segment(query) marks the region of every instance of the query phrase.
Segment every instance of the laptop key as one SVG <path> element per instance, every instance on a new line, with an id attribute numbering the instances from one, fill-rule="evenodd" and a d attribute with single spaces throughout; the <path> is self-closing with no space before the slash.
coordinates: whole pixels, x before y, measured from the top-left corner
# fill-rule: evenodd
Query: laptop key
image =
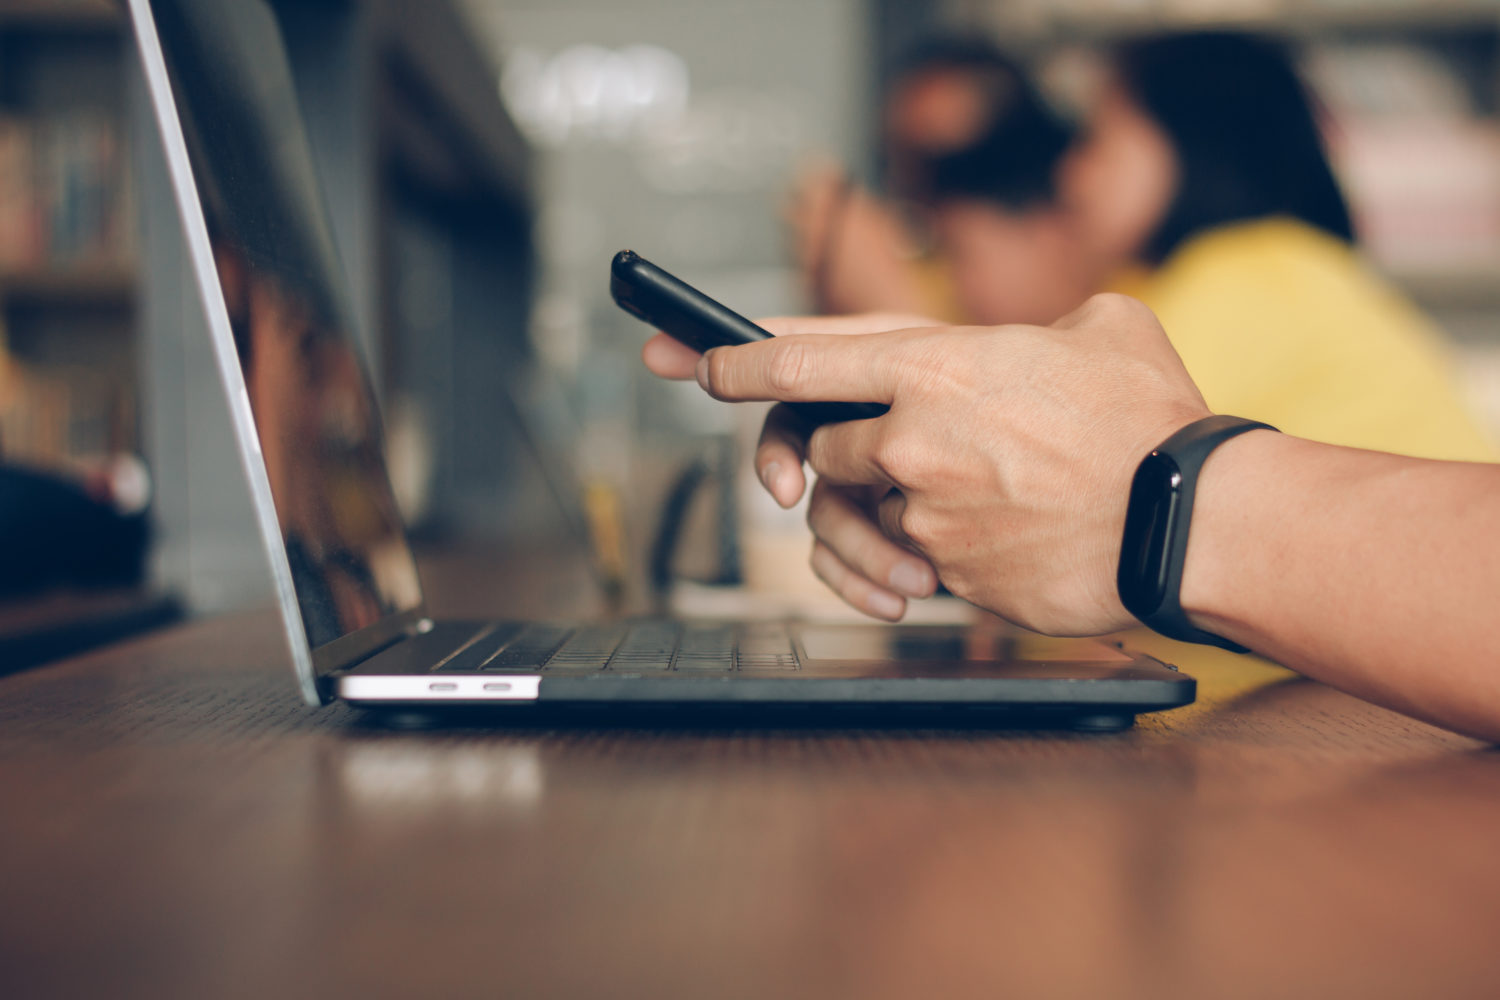
<path id="1" fill-rule="evenodd" d="M 612 671 L 631 672 L 665 670 L 669 667 L 681 633 L 681 626 L 672 622 L 646 622 L 631 626 L 626 638 L 620 644 L 609 661 L 608 668 Z"/>
<path id="2" fill-rule="evenodd" d="M 739 639 L 736 655 L 737 665 L 741 671 L 759 671 L 766 670 L 790 671 L 798 668 L 789 632 L 783 625 L 772 623 L 760 624 L 745 625 Z"/>
<path id="3" fill-rule="evenodd" d="M 616 649 L 625 637 L 628 627 L 618 624 L 587 626 L 579 629 L 546 661 L 545 670 L 560 672 L 597 672 L 604 669 Z"/>
<path id="4" fill-rule="evenodd" d="M 534 671 L 541 667 L 575 630 L 565 626 L 527 625 L 509 642 L 480 662 L 476 669 L 492 672 Z"/>
<path id="5" fill-rule="evenodd" d="M 779 624 L 690 624 L 662 621 L 611 623 L 580 627 L 530 624 L 520 628 L 491 626 L 483 630 L 436 669 L 446 672 L 531 672 L 543 669 L 560 673 L 591 673 L 607 670 L 624 673 L 644 673 L 671 669 L 689 673 L 724 673 L 732 671 L 795 671 L 799 667 L 787 628 Z"/>
<path id="6" fill-rule="evenodd" d="M 725 625 L 691 625 L 684 628 L 673 665 L 676 670 L 686 672 L 725 672 L 734 669 L 734 627 Z"/>
<path id="7" fill-rule="evenodd" d="M 496 650 L 503 647 L 514 638 L 521 627 L 513 623 L 490 623 L 473 632 L 459 645 L 455 647 L 430 669 L 439 672 L 470 672 L 480 669 L 480 664 L 492 657 Z M 415 637 L 411 642 L 420 643 L 430 637 L 441 641 L 441 633 L 448 630 L 441 625 L 432 631 Z"/>

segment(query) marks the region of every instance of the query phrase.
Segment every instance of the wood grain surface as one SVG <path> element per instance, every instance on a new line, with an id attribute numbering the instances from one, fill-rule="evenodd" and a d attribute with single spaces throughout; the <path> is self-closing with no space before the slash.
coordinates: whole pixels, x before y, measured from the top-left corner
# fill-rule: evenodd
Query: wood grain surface
<path id="1" fill-rule="evenodd" d="M 273 616 L 200 622 L 0 681 L 0 989 L 4 997 L 602 996 L 612 997 L 1497 997 L 1500 987 L 1500 755 L 1244 657 L 1153 643 L 1200 680 L 1200 702 L 1108 736 L 972 731 L 525 729 L 391 732 L 342 707 L 308 710 L 297 699 Z M 557 589 L 533 588 L 508 600 L 512 611 L 555 599 Z M 474 593 L 455 584 L 456 606 Z"/>

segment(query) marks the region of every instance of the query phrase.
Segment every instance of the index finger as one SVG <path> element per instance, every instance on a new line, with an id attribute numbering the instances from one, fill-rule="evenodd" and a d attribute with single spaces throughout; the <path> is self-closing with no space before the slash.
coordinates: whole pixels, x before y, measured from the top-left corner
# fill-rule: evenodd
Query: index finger
<path id="1" fill-rule="evenodd" d="M 818 333 L 847 335 L 887 332 L 892 330 L 941 325 L 938 321 L 915 315 L 875 313 L 861 315 L 822 317 L 774 317 L 757 320 L 758 324 L 776 337 L 791 334 Z M 642 357 L 647 368 L 659 377 L 680 380 L 692 379 L 700 353 L 663 333 L 657 333 L 646 342 L 642 350 Z"/>
<path id="2" fill-rule="evenodd" d="M 941 321 L 920 315 L 896 313 L 865 313 L 860 314 L 825 316 L 783 316 L 759 318 L 756 323 L 775 336 L 810 334 L 830 334 L 843 335 L 880 333 L 905 329 L 937 327 L 947 325 Z"/>
<path id="3" fill-rule="evenodd" d="M 855 337 L 811 334 L 782 336 L 756 343 L 711 349 L 698 363 L 696 373 L 700 385 L 715 398 L 727 401 L 822 401 L 892 403 L 902 373 L 895 351 L 901 341 L 892 333 Z"/>

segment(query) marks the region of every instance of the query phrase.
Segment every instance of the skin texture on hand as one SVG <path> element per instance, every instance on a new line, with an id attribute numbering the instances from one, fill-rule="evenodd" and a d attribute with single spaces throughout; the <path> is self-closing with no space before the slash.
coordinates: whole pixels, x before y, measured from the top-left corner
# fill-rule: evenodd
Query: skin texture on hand
<path id="1" fill-rule="evenodd" d="M 807 519 L 815 537 L 810 562 L 817 576 L 855 608 L 877 618 L 896 621 L 905 615 L 907 599 L 929 597 L 937 590 L 937 573 L 924 557 L 885 538 L 875 519 L 875 507 L 888 488 L 842 487 L 821 481 L 814 488 Z M 756 467 L 761 483 L 783 508 L 792 508 L 808 489 L 803 456 L 807 426 L 791 409 L 775 406 L 768 415 L 757 453 Z M 879 313 L 837 317 L 761 319 L 758 323 L 777 336 L 793 336 L 810 325 L 823 335 L 853 335 L 942 326 L 939 321 L 912 314 Z M 694 379 L 702 356 L 662 333 L 645 344 L 642 357 L 648 368 L 661 377 L 680 380 Z"/>
<path id="2" fill-rule="evenodd" d="M 783 409 L 772 409 L 755 461 L 764 483 L 788 507 L 804 492 L 803 459 L 819 474 L 809 507 L 818 573 L 851 604 L 880 617 L 898 618 L 905 598 L 930 592 L 934 570 L 955 593 L 1018 624 L 1053 634 L 1095 634 L 1134 624 L 1118 601 L 1114 581 L 1129 483 L 1141 458 L 1177 429 L 1209 412 L 1150 312 L 1131 299 L 1098 297 L 1053 327 L 943 328 L 892 316 L 768 322 L 781 339 L 697 355 L 660 337 L 646 346 L 645 361 L 660 376 L 693 377 L 719 399 L 842 400 L 888 403 L 885 417 L 808 430 Z M 1500 613 L 1500 466 L 1423 460 L 1321 444 L 1259 430 L 1228 441 L 1208 458 L 1200 474 L 1180 598 L 1194 624 L 1357 696 L 1481 740 L 1500 740 Z"/>
<path id="3" fill-rule="evenodd" d="M 922 561 L 957 595 L 1030 629 L 1068 635 L 1103 633 L 1132 623 L 1117 597 L 1114 580 L 1130 480 L 1141 458 L 1172 432 L 1209 412 L 1154 317 L 1140 303 L 1118 296 L 1100 296 L 1051 327 L 956 328 L 925 326 L 892 330 L 896 317 L 783 320 L 771 324 L 778 340 L 708 352 L 693 372 L 709 393 L 723 400 L 841 400 L 886 403 L 892 408 L 884 417 L 820 427 L 810 433 L 785 410 L 772 410 L 756 458 L 757 469 L 779 503 L 790 506 L 802 494 L 802 461 L 820 476 L 808 512 L 815 536 L 814 569 L 853 606 L 892 619 L 893 600 L 932 592 Z M 653 341 L 644 358 L 657 374 L 681 377 L 688 359 Z"/>
<path id="4" fill-rule="evenodd" d="M 1208 410 L 1150 312 L 1134 300 L 1100 296 L 1053 327 L 943 328 L 890 316 L 768 322 L 781 339 L 697 355 L 660 337 L 646 346 L 645 359 L 663 377 L 693 377 L 719 399 L 844 400 L 888 403 L 886 416 L 809 431 L 783 409 L 772 409 L 756 459 L 763 482 L 788 507 L 804 492 L 803 459 L 820 475 L 809 506 L 817 571 L 851 604 L 880 617 L 897 618 L 906 597 L 930 592 L 933 569 L 955 593 L 1018 624 L 1053 634 L 1097 634 L 1134 624 L 1117 599 L 1114 580 L 1129 484 L 1140 457 Z M 1500 644 L 1500 466 L 1423 460 L 1321 444 L 1259 430 L 1228 441 L 1205 461 L 1199 480 L 1180 598 L 1194 624 L 1357 696 L 1481 740 L 1500 740 L 1500 672 L 1493 667 Z"/>
<path id="5" fill-rule="evenodd" d="M 1492 741 L 1500 740 L 1500 670 L 1494 669 L 1500 644 L 1500 465 L 1440 462 L 1327 445 L 1269 432 L 1254 432 L 1226 443 L 1212 454 L 1200 473 L 1181 597 L 1195 625 L 1234 640 L 1301 673 L 1365 699 L 1455 731 Z"/>

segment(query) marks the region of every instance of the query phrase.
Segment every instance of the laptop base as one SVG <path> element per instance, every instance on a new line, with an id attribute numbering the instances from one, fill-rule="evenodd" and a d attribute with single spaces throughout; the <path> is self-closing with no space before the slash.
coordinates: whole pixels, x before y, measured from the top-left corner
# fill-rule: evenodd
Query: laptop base
<path id="1" fill-rule="evenodd" d="M 510 708 L 465 706 L 437 707 L 360 707 L 356 725 L 381 731 L 424 732 L 564 729 L 679 731 L 783 730 L 788 731 L 877 729 L 882 731 L 1071 732 L 1083 734 L 1121 733 L 1134 727 L 1136 714 L 1128 712 L 1081 712 L 1065 709 L 1009 709 L 1004 707 L 919 705 L 716 707 L 685 712 L 679 705 L 645 705 L 583 707 L 541 706 Z"/>
<path id="2" fill-rule="evenodd" d="M 446 623 L 385 650 L 334 678 L 333 696 L 361 708 L 390 713 L 390 725 L 423 727 L 431 725 L 822 726 L 896 725 L 911 727 L 1043 728 L 1105 733 L 1131 727 L 1137 714 L 1189 704 L 1195 698 L 1195 680 L 1154 659 L 1093 640 L 1055 639 L 991 627 L 815 625 L 795 622 L 683 622 L 645 619 L 578 626 L 511 623 Z"/>

